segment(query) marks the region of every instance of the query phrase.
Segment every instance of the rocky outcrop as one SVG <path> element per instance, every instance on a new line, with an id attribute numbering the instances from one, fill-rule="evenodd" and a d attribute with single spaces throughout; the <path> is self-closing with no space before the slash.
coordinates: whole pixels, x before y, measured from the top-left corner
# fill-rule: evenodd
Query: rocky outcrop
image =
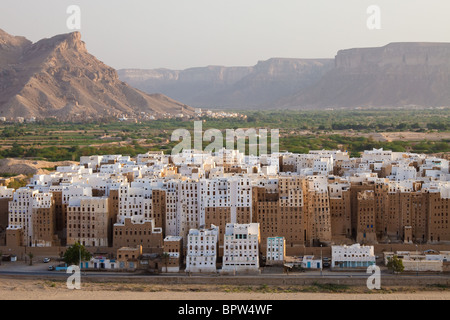
<path id="1" fill-rule="evenodd" d="M 22 117 L 31 117 L 42 118 L 55 117 L 61 120 L 97 118 L 145 113 L 156 117 L 166 114 L 192 114 L 194 109 L 164 96 L 147 94 L 133 88 L 120 80 L 115 70 L 101 62 L 88 52 L 79 32 L 61 35 L 48 39 L 44 39 L 34 44 L 23 38 L 11 36 L 1 30 L 0 35 L 0 116 L 9 118 Z"/>

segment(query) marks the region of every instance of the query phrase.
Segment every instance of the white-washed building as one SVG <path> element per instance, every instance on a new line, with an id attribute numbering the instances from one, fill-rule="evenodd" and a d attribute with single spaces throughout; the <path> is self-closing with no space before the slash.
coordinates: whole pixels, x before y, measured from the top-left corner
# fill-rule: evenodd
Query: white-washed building
<path id="1" fill-rule="evenodd" d="M 332 246 L 332 261 L 331 268 L 359 268 L 364 267 L 366 268 L 376 263 L 376 257 L 374 253 L 374 246 L 362 246 L 359 244 L 354 244 L 350 246 L 345 245 L 341 246 Z"/>
<path id="2" fill-rule="evenodd" d="M 215 273 L 217 270 L 217 260 L 219 227 L 212 225 L 209 229 L 191 229 L 187 237 L 186 260 L 186 272 L 195 273 Z"/>
<path id="3" fill-rule="evenodd" d="M 21 228 L 23 232 L 23 243 L 27 246 L 31 246 L 33 241 L 33 225 L 32 221 L 33 207 L 33 200 L 34 196 L 38 194 L 39 191 L 26 188 L 21 188 L 15 191 L 13 196 L 13 200 L 9 202 L 8 228 L 13 229 L 17 229 Z"/>
<path id="4" fill-rule="evenodd" d="M 259 270 L 260 262 L 259 264 L 260 228 L 259 223 L 252 223 L 248 224 L 227 224 L 226 229 L 224 242 L 223 271 L 248 272 L 254 272 Z"/>
<path id="5" fill-rule="evenodd" d="M 312 255 L 307 255 L 309 256 L 304 256 L 302 262 L 302 268 L 307 269 L 321 269 L 323 268 L 323 264 L 322 259 L 316 258 L 316 257 Z"/>
<path id="6" fill-rule="evenodd" d="M 266 261 L 266 265 L 276 265 L 283 264 L 286 256 L 286 241 L 284 237 L 268 237 L 267 240 Z"/>

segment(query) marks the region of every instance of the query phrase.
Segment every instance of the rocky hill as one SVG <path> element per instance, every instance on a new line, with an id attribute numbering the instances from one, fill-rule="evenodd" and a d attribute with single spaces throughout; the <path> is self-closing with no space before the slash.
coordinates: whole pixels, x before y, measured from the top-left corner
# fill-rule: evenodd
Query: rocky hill
<path id="1" fill-rule="evenodd" d="M 44 39 L 36 43 L 32 43 L 22 37 L 14 37 L 0 29 L 0 116 L 8 118 L 23 117 L 31 117 L 42 118 L 55 117 L 61 120 L 97 118 L 126 115 L 134 115 L 144 113 L 157 117 L 166 114 L 192 114 L 194 109 L 160 94 L 148 94 L 133 88 L 120 80 L 115 70 L 101 62 L 88 52 L 79 32 L 55 36 L 50 39 Z"/>
<path id="2" fill-rule="evenodd" d="M 0 159 L 0 178 L 3 174 L 7 173 L 10 175 L 28 175 L 43 174 L 47 174 L 52 171 L 58 166 L 67 166 L 78 165 L 78 162 L 69 161 L 53 162 L 32 160 L 16 159 L 12 159 L 8 158 L 6 159 Z"/>

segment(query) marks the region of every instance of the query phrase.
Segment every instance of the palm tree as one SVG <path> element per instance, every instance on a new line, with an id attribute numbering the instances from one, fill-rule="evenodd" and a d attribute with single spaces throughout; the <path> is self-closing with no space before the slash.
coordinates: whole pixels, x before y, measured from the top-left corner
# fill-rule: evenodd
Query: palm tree
<path id="1" fill-rule="evenodd" d="M 32 266 L 33 261 L 33 257 L 34 257 L 33 253 L 30 252 L 28 255 L 28 256 L 30 259 L 30 266 Z"/>
<path id="2" fill-rule="evenodd" d="M 162 255 L 163 260 L 165 265 L 166 270 L 166 274 L 168 271 L 168 262 L 170 257 L 169 253 L 165 252 Z"/>

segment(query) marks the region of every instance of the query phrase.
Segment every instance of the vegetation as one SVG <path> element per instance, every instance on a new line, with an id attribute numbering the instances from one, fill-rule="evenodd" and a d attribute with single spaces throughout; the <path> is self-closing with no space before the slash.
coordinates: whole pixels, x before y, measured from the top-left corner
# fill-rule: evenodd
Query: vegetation
<path id="1" fill-rule="evenodd" d="M 28 184 L 29 181 L 28 178 L 23 178 L 25 179 L 15 179 L 8 184 L 7 187 L 10 188 L 17 190 L 18 189 L 24 187 Z"/>
<path id="2" fill-rule="evenodd" d="M 29 265 L 32 266 L 33 262 L 34 255 L 32 255 L 34 254 L 30 252 L 29 254 L 28 252 L 28 256 L 30 260 L 29 261 Z"/>
<path id="3" fill-rule="evenodd" d="M 364 150 L 375 148 L 383 148 L 400 152 L 408 151 L 420 153 L 437 153 L 450 152 L 450 140 L 431 141 L 420 139 L 416 141 L 405 140 L 377 141 L 373 136 L 382 132 L 413 132 L 425 134 L 450 131 L 450 108 L 443 109 L 415 110 L 355 110 L 311 111 L 251 111 L 245 113 L 248 118 L 211 119 L 203 118 L 203 131 L 213 128 L 219 130 L 244 128 L 255 128 L 280 129 L 280 149 L 300 153 L 306 153 L 314 149 L 343 149 L 349 151 L 353 156 L 357 156 Z M 186 129 L 193 133 L 194 122 L 180 119 L 167 119 L 136 123 L 114 122 L 62 123 L 51 120 L 30 124 L 7 124 L 0 127 L 0 158 L 24 158 L 53 161 L 76 161 L 82 156 L 90 155 L 119 154 L 132 156 L 154 150 L 170 151 L 178 142 L 171 142 L 171 134 L 176 129 Z"/>
<path id="4" fill-rule="evenodd" d="M 166 252 L 164 252 L 161 257 L 162 257 L 162 258 L 164 262 L 166 272 L 168 272 L 168 263 L 170 258 L 170 254 Z"/>
<path id="5" fill-rule="evenodd" d="M 69 265 L 79 265 L 80 263 L 80 257 L 82 261 L 88 261 L 91 259 L 92 255 L 86 250 L 84 246 L 79 243 L 75 243 L 75 244 L 67 249 L 63 257 L 63 261 Z"/>
<path id="6" fill-rule="evenodd" d="M 393 257 L 388 259 L 388 261 L 387 265 L 388 269 L 394 272 L 395 273 L 402 273 L 404 270 L 404 266 L 402 260 L 397 257 L 398 256 L 393 256 Z"/>
<path id="7" fill-rule="evenodd" d="M 8 173 L 1 173 L 0 171 L 0 177 L 4 178 L 8 178 L 12 177 L 17 176 L 16 174 Z"/>
<path id="8" fill-rule="evenodd" d="M 320 292 L 339 293 L 348 291 L 351 288 L 347 285 L 333 284 L 329 283 L 321 284 L 323 283 L 314 282 L 312 286 L 309 288 L 313 291 Z"/>

